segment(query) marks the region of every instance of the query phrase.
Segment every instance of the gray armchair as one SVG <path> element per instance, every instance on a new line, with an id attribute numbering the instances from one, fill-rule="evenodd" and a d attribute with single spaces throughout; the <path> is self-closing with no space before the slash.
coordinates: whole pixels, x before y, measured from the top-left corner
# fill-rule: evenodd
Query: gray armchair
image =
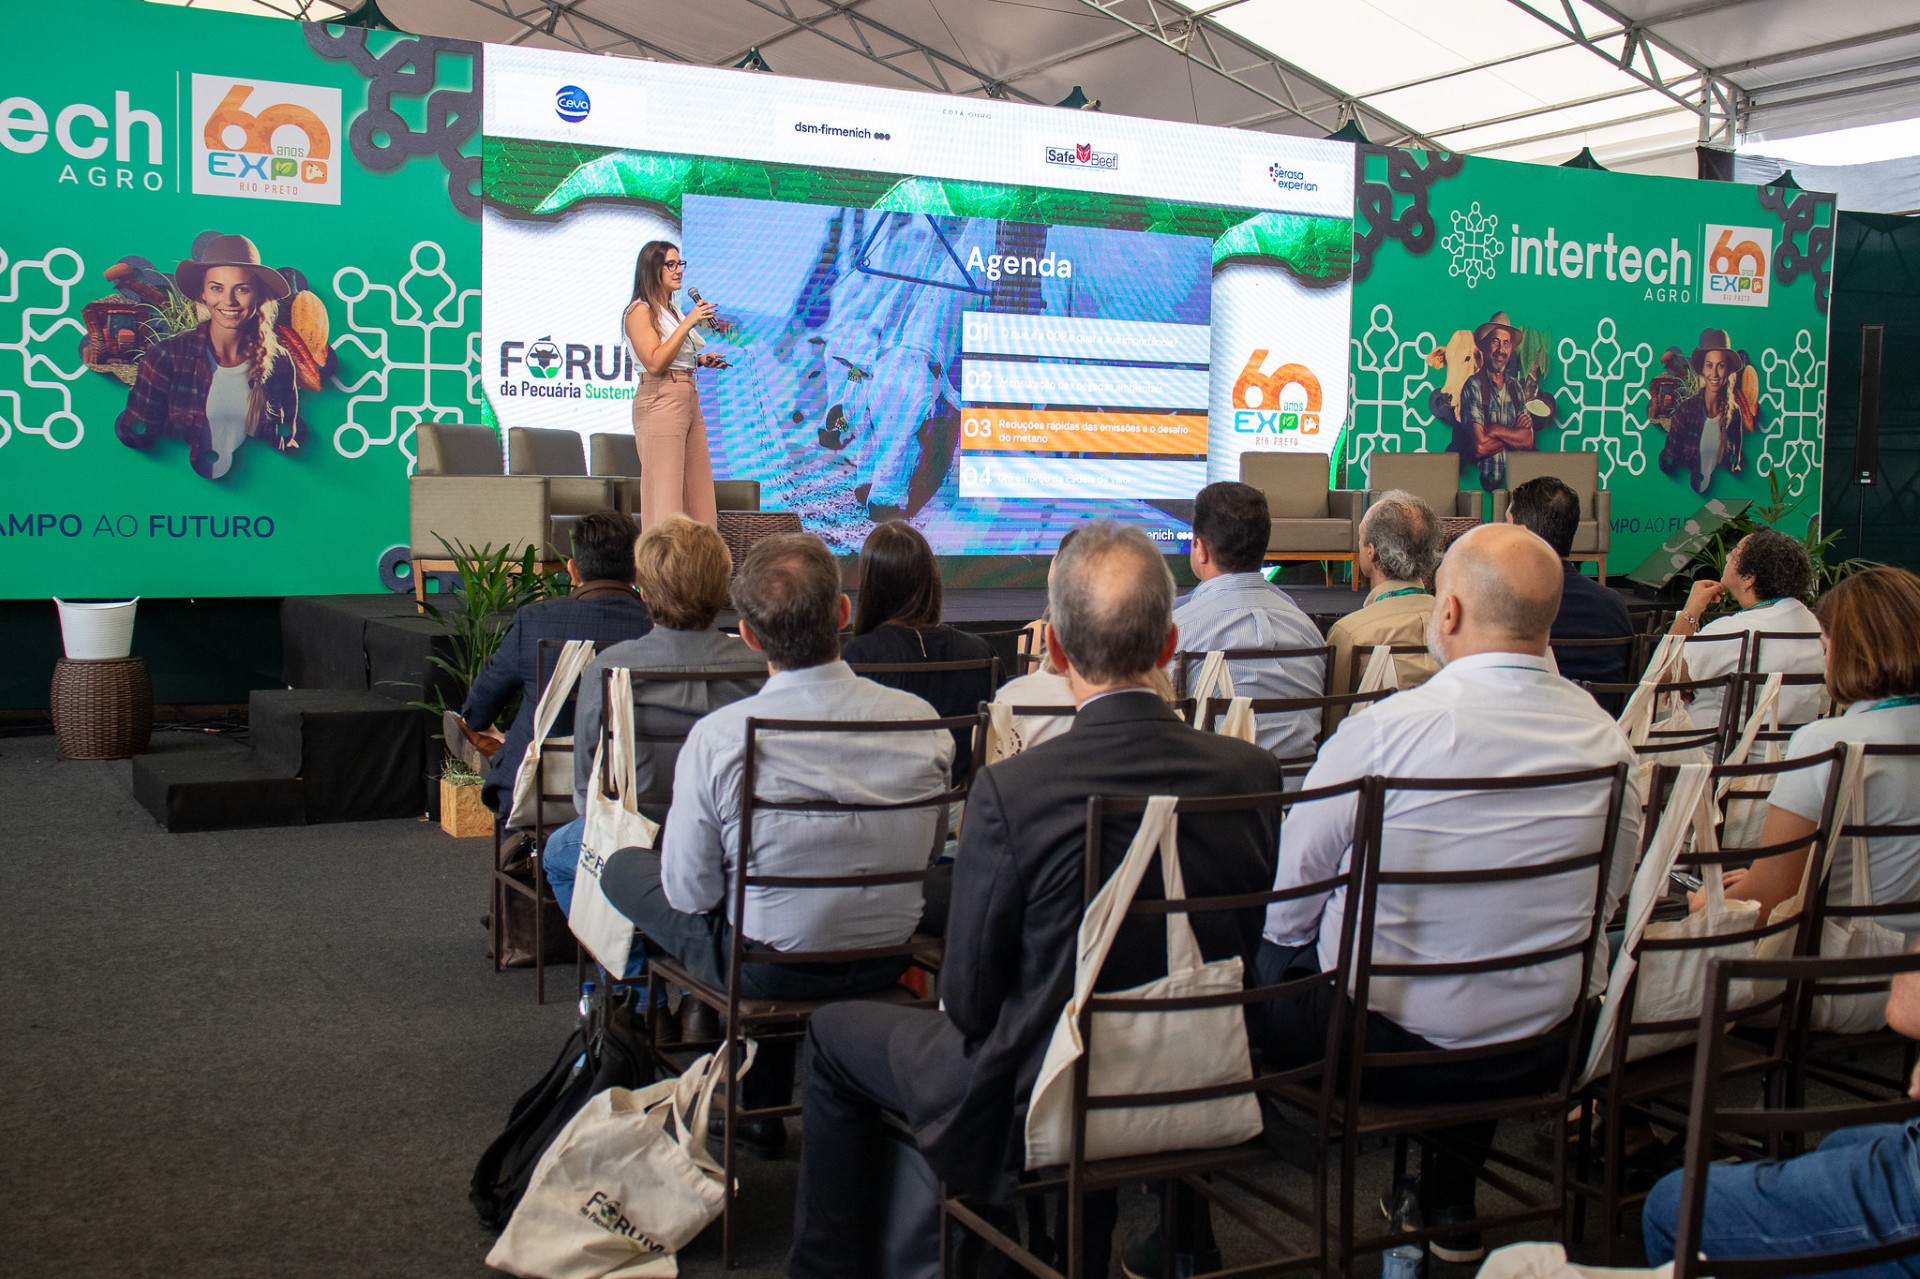
<path id="1" fill-rule="evenodd" d="M 536 475 L 548 477 L 551 511 L 557 517 L 576 517 L 617 506 L 617 481 L 588 474 L 583 439 L 575 430 L 515 427 L 508 430 L 508 473 L 515 475 Z"/>
<path id="2" fill-rule="evenodd" d="M 1511 501 L 1511 488 L 1541 477 L 1557 477 L 1578 496 L 1583 517 L 1576 530 L 1570 560 L 1595 562 L 1599 583 L 1606 584 L 1606 558 L 1610 545 L 1611 510 L 1609 492 L 1600 486 L 1598 453 L 1586 450 L 1565 452 L 1509 452 L 1507 471 L 1508 487 L 1493 491 L 1493 520 L 1504 520 Z"/>
<path id="3" fill-rule="evenodd" d="M 500 439 L 493 428 L 482 425 L 420 421 L 416 429 L 417 466 L 410 480 L 410 545 L 416 598 L 424 599 L 426 574 L 455 570 L 445 544 L 458 543 L 473 546 L 505 546 L 516 555 L 533 546 L 543 570 L 559 569 L 566 559 L 566 541 L 555 537 L 554 517 L 550 507 L 550 481 L 543 475 L 505 475 Z"/>
<path id="4" fill-rule="evenodd" d="M 1382 492 L 1399 489 L 1424 499 L 1437 515 L 1446 518 L 1483 518 L 1483 499 L 1480 490 L 1463 490 L 1459 488 L 1460 456 L 1450 452 L 1387 452 L 1376 450 L 1368 456 L 1367 506 Z"/>
<path id="5" fill-rule="evenodd" d="M 604 432 L 591 435 L 589 455 L 592 475 L 614 480 L 617 507 L 638 519 L 640 514 L 640 485 L 641 466 L 635 437 L 623 432 Z M 758 481 L 742 480 L 715 480 L 716 508 L 721 513 L 755 511 L 760 510 L 760 486 Z"/>
<path id="6" fill-rule="evenodd" d="M 1267 499 L 1272 527 L 1266 561 L 1322 561 L 1331 586 L 1331 564 L 1341 562 L 1353 565 L 1357 556 L 1360 493 L 1328 487 L 1329 458 L 1321 453 L 1245 452 L 1240 457 L 1240 481 L 1261 490 Z M 1356 571 L 1354 589 L 1359 589 Z"/>

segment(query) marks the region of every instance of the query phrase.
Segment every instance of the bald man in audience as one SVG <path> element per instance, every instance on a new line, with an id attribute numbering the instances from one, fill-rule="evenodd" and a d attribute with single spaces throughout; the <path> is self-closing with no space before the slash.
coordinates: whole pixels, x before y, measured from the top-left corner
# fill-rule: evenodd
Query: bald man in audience
<path id="1" fill-rule="evenodd" d="M 810 1021 L 802 1156 L 789 1275 L 862 1277 L 892 1272 L 881 1249 L 901 1223 L 878 1220 L 884 1196 L 882 1112 L 902 1116 L 930 1166 L 949 1186 L 974 1194 L 1002 1189 L 1024 1162 L 1024 1141 L 1015 1116 L 1034 1086 L 1046 1047 L 1074 983 L 1077 932 L 1084 910 L 1087 803 L 1095 795 L 1200 797 L 1280 790 L 1280 764 L 1261 748 L 1187 726 L 1154 689 L 1154 674 L 1175 649 L 1172 577 L 1158 548 L 1141 532 L 1105 520 L 1088 523 L 1058 555 L 1050 581 L 1047 643 L 1079 709 L 1069 732 L 979 772 L 958 846 L 937 1011 L 848 1002 L 821 1009 Z M 1257 893 L 1271 882 L 1278 814 L 1270 811 L 1183 815 L 1179 834 L 1181 865 L 1191 897 Z M 1098 989 L 1128 989 L 1165 975 L 1164 921 L 1140 918 L 1126 923 L 1101 974 Z M 1260 910 L 1193 914 L 1199 948 L 1209 960 L 1237 955 L 1249 964 L 1259 944 Z M 1108 875 L 1119 865 L 1139 820 L 1120 817 L 1105 828 L 1101 862 Z M 937 1218 L 921 1222 L 929 1256 L 937 1238 Z M 1150 874 L 1141 896 L 1158 896 L 1158 878 Z M 1104 1259 L 1087 1273 L 1106 1274 Z"/>
<path id="2" fill-rule="evenodd" d="M 1543 540 L 1518 525 L 1488 525 L 1457 540 L 1440 565 L 1426 642 L 1442 669 L 1419 688 L 1399 693 L 1344 721 L 1303 782 L 1307 790 L 1366 776 L 1507 778 L 1631 764 L 1632 754 L 1617 726 L 1583 689 L 1555 674 L 1546 650 L 1564 579 L 1559 558 Z M 1392 791 L 1383 822 L 1384 867 L 1440 871 L 1540 864 L 1592 852 L 1602 844 L 1611 787 L 1597 784 L 1527 791 Z M 1457 889 L 1412 885 L 1381 888 L 1373 954 L 1376 963 L 1472 961 L 1571 944 L 1592 928 L 1592 902 L 1561 876 Z M 1375 979 L 1370 992 L 1368 1038 L 1381 1050 L 1463 1049 L 1522 1039 L 1565 1024 L 1583 1001 L 1604 991 L 1607 969 L 1603 935 L 1597 937 L 1589 987 L 1581 991 L 1577 956 L 1494 978 Z M 1369 1076 L 1369 1090 L 1402 1102 L 1525 1094 L 1556 1085 L 1566 1057 L 1563 1045 Z M 1270 907 L 1259 964 L 1263 981 L 1290 971 L 1322 971 L 1338 956 L 1344 893 Z M 1286 888 L 1326 878 L 1349 862 L 1353 800 L 1301 804 L 1283 826 L 1277 887 Z M 1320 1054 L 1330 1006 L 1294 1001 L 1275 1006 L 1262 1041 L 1270 1063 L 1292 1067 Z M 1427 1223 L 1441 1226 L 1473 1215 L 1475 1171 L 1442 1158 L 1421 1197 Z M 1630 780 L 1615 838 L 1601 919 L 1610 918 L 1633 874 L 1642 803 Z M 1480 1255 L 1477 1235 L 1443 1236 L 1432 1251 L 1446 1261 L 1468 1262 Z M 1490 1122 L 1457 1132 L 1464 1144 L 1484 1148 L 1494 1136 Z"/>

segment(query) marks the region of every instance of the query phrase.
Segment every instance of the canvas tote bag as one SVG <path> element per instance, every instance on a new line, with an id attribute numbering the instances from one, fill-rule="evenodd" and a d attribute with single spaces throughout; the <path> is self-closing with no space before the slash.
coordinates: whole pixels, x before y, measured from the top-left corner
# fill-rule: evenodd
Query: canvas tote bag
<path id="1" fill-rule="evenodd" d="M 1760 846 L 1768 808 L 1767 798 L 1776 779 L 1769 777 L 1729 778 L 1721 780 L 1716 796 L 1723 815 L 1722 845 L 1731 849 Z M 1778 708 L 1783 684 L 1783 675 L 1775 673 L 1769 675 L 1741 734 L 1724 762 L 1734 765 L 1778 762 L 1781 757 L 1781 744 L 1772 738 L 1762 746 L 1760 758 L 1753 758 L 1759 733 L 1770 729 L 1777 731 L 1779 724 Z"/>
<path id="2" fill-rule="evenodd" d="M 633 923 L 606 898 L 601 878 L 608 857 L 627 847 L 654 848 L 660 827 L 635 806 L 634 757 L 635 734 L 630 671 L 615 667 L 610 674 L 605 714 L 610 740 L 595 754 L 594 782 L 588 787 L 587 806 L 569 923 L 572 932 L 600 965 L 616 977 L 626 972 L 634 935 Z"/>
<path id="3" fill-rule="evenodd" d="M 592 641 L 576 640 L 567 642 L 536 705 L 532 738 L 515 777 L 512 807 L 507 822 L 509 829 L 534 830 L 542 805 L 542 793 L 566 798 L 545 800 L 544 824 L 552 828 L 576 817 L 572 800 L 573 755 L 566 748 L 555 752 L 551 747 L 572 747 L 572 737 L 548 738 L 552 729 L 585 669 L 594 660 L 595 652 Z"/>
<path id="4" fill-rule="evenodd" d="M 1815 951 L 1822 957 L 1874 957 L 1905 953 L 1905 935 L 1867 916 L 1826 918 Z M 1885 991 L 1870 992 L 1815 995 L 1810 1011 L 1810 1028 L 1817 1032 L 1863 1034 L 1885 1027 Z M 1824 863 L 1817 868 L 1809 857 L 1798 893 L 1775 909 L 1772 920 L 1783 920 L 1799 914 L 1813 885 L 1826 883 L 1828 865 L 1844 843 L 1852 862 L 1851 905 L 1862 906 L 1874 904 L 1869 847 L 1865 838 L 1829 839 Z M 1865 752 L 1859 743 L 1843 743 L 1840 780 L 1834 818 L 1834 831 L 1864 820 Z M 1764 940 L 1761 949 L 1763 958 L 1789 955 L 1794 933 L 1786 932 Z"/>
<path id="5" fill-rule="evenodd" d="M 1199 713 L 1204 715 L 1207 701 L 1211 699 L 1229 699 L 1228 708 L 1213 730 L 1220 735 L 1255 744 L 1257 726 L 1250 698 L 1236 695 L 1224 651 L 1212 651 L 1206 655 L 1192 689 L 1192 695 Z"/>
<path id="6" fill-rule="evenodd" d="M 1628 896 L 1626 938 L 1611 972 L 1581 1084 L 1605 1074 L 1611 1063 L 1614 1041 L 1622 1021 L 1697 1020 L 1705 988 L 1707 965 L 1715 958 L 1753 958 L 1753 942 L 1693 950 L 1638 953 L 1642 938 L 1711 937 L 1753 929 L 1758 925 L 1758 903 L 1727 899 L 1718 873 L 1705 875 L 1705 908 L 1676 921 L 1650 922 L 1655 906 L 1668 891 L 1670 871 L 1690 843 L 1700 852 L 1717 851 L 1709 766 L 1703 763 L 1682 764 L 1655 834 L 1639 866 Z M 1695 1029 L 1636 1036 L 1627 1059 L 1636 1060 L 1690 1044 L 1698 1037 Z M 1739 1009 L 1763 996 L 1745 982 L 1735 992 L 1729 1007 Z M 1631 1019 L 1625 1010 L 1626 987 L 1637 968 L 1639 975 Z"/>
<path id="7" fill-rule="evenodd" d="M 982 762 L 983 767 L 998 763 L 1019 753 L 1023 746 L 1015 727 L 1011 704 L 996 702 L 988 703 L 988 722 L 985 745 L 985 756 Z"/>
<path id="8" fill-rule="evenodd" d="M 725 1078 L 724 1054 L 706 1054 L 681 1074 L 637 1091 L 614 1087 L 596 1094 L 563 1128 L 534 1169 L 526 1192 L 485 1264 L 525 1279 L 635 1279 L 678 1274 L 675 1256 L 721 1213 L 726 1193 L 723 1170 L 706 1149 L 714 1089 Z M 753 1046 L 749 1043 L 741 1075 L 752 1065 Z"/>
<path id="9" fill-rule="evenodd" d="M 1184 900 L 1184 885 L 1177 850 L 1177 798 L 1154 796 L 1120 866 L 1091 902 L 1079 932 L 1074 990 L 1057 1023 L 1032 1095 L 1026 1123 L 1027 1169 L 1062 1166 L 1070 1155 L 1072 1070 L 1079 1058 L 1089 1053 L 1089 1095 L 1140 1093 L 1244 1082 L 1252 1078 L 1251 1054 L 1241 1008 L 1236 1005 L 1171 1012 L 1102 1012 L 1092 1017 L 1090 1043 L 1081 1039 L 1078 1018 L 1150 863 L 1158 858 L 1166 900 Z M 1251 1092 L 1188 1104 L 1090 1111 L 1087 1121 L 1085 1157 L 1095 1159 L 1234 1145 L 1260 1134 L 1262 1123 L 1257 1102 Z M 1205 962 L 1185 913 L 1166 914 L 1167 976 L 1115 995 L 1137 998 L 1167 998 L 1242 991 L 1244 967 L 1239 957 Z"/>
<path id="10" fill-rule="evenodd" d="M 1671 1262 L 1657 1268 L 1614 1268 L 1577 1265 L 1569 1261 L 1563 1246 L 1549 1243 L 1520 1243 L 1502 1247 L 1491 1253 L 1478 1273 L 1478 1279 L 1670 1279 L 1675 1269 Z"/>

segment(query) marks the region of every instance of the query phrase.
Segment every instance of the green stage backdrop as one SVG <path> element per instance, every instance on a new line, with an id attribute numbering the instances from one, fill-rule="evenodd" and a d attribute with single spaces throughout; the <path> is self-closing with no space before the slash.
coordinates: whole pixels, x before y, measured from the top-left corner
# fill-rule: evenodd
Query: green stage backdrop
<path id="1" fill-rule="evenodd" d="M 1834 215 L 1833 197 L 1788 188 L 1737 186 L 1363 147 L 1357 153 L 1349 485 L 1361 484 L 1374 451 L 1462 450 L 1462 488 L 1504 487 L 1502 458 L 1462 420 L 1464 407 L 1516 393 L 1507 415 L 1528 412 L 1536 450 L 1595 450 L 1614 517 L 1608 573 L 1626 574 L 1710 499 L 1768 498 L 1770 478 L 1798 505 L 1783 526 L 1796 533 L 1819 513 L 1827 375 L 1829 276 Z M 1507 363 L 1490 398 L 1489 363 Z M 1724 394 L 1701 394 L 1716 373 Z"/>
<path id="2" fill-rule="evenodd" d="M 403 566 L 413 429 L 418 420 L 478 420 L 478 219 L 480 61 L 478 45 L 200 12 L 127 0 L 78 0 L 11 13 L 8 69 L 0 96 L 0 186 L 8 192 L 0 229 L 0 547 L 6 554 L 0 597 L 262 595 L 376 591 Z M 261 427 L 223 455 L 197 454 L 182 437 L 132 447 L 117 429 L 140 358 L 198 320 L 170 278 L 210 233 L 246 236 L 297 291 L 279 306 L 280 339 L 297 377 L 296 420 Z"/>

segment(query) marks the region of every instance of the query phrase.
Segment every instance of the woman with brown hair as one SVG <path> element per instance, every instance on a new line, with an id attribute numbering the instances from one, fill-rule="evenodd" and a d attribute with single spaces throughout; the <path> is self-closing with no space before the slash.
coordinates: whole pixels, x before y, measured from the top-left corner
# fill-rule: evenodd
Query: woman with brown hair
<path id="1" fill-rule="evenodd" d="M 682 284 L 686 265 L 676 244 L 658 240 L 646 243 L 638 253 L 631 299 L 623 315 L 623 329 L 643 373 L 633 401 L 633 420 L 641 466 L 640 521 L 645 532 L 676 511 L 712 528 L 718 524 L 708 439 L 694 379 L 695 367 L 726 368 L 726 360 L 700 350 L 705 341 L 695 328 L 714 319 L 714 305 L 700 300 L 683 316 L 672 301 Z"/>
<path id="2" fill-rule="evenodd" d="M 1818 754 L 1839 743 L 1920 744 L 1920 578 L 1903 569 L 1884 567 L 1865 570 L 1839 583 L 1820 600 L 1816 610 L 1826 654 L 1826 683 L 1842 714 L 1808 723 L 1794 732 L 1785 751 L 1788 759 Z M 1760 843 L 1764 846 L 1809 839 L 1817 828 L 1828 780 L 1828 768 L 1806 768 L 1782 774 L 1773 789 Z M 1920 824 L 1920 767 L 1911 759 L 1867 760 L 1863 822 L 1874 824 Z M 1762 918 L 1798 892 L 1807 858 L 1806 847 L 1759 860 L 1750 869 L 1725 872 L 1722 880 L 1728 895 L 1760 902 Z M 1870 866 L 1875 902 L 1920 901 L 1920 836 L 1888 836 L 1871 841 Z M 1829 900 L 1851 901 L 1852 860 L 1837 856 L 1832 861 L 1828 882 Z M 1920 915 L 1882 922 L 1905 929 L 1911 941 L 1920 935 Z"/>
<path id="3" fill-rule="evenodd" d="M 940 622 L 943 594 L 938 568 L 929 544 L 912 525 L 896 521 L 876 525 L 863 545 L 858 599 L 853 622 L 854 638 L 843 646 L 842 658 L 852 664 L 894 664 L 985 660 L 993 655 L 987 640 Z M 877 672 L 868 676 L 876 682 L 921 696 L 943 717 L 971 714 L 995 692 L 989 673 L 985 671 Z M 971 737 L 956 733 L 955 777 L 964 777 L 971 763 Z"/>
<path id="4" fill-rule="evenodd" d="M 229 472 L 239 448 L 249 439 L 259 439 L 281 452 L 298 448 L 305 434 L 298 419 L 295 368 L 274 334 L 280 303 L 293 292 L 285 276 L 264 266 L 259 249 L 244 235 L 209 235 L 175 271 L 177 291 L 195 304 L 200 321 L 197 327 L 165 339 L 144 352 L 126 407 L 115 423 L 117 437 L 131 448 L 145 449 L 161 438 L 176 438 L 188 443 L 190 466 L 205 478 L 219 480 Z"/>

